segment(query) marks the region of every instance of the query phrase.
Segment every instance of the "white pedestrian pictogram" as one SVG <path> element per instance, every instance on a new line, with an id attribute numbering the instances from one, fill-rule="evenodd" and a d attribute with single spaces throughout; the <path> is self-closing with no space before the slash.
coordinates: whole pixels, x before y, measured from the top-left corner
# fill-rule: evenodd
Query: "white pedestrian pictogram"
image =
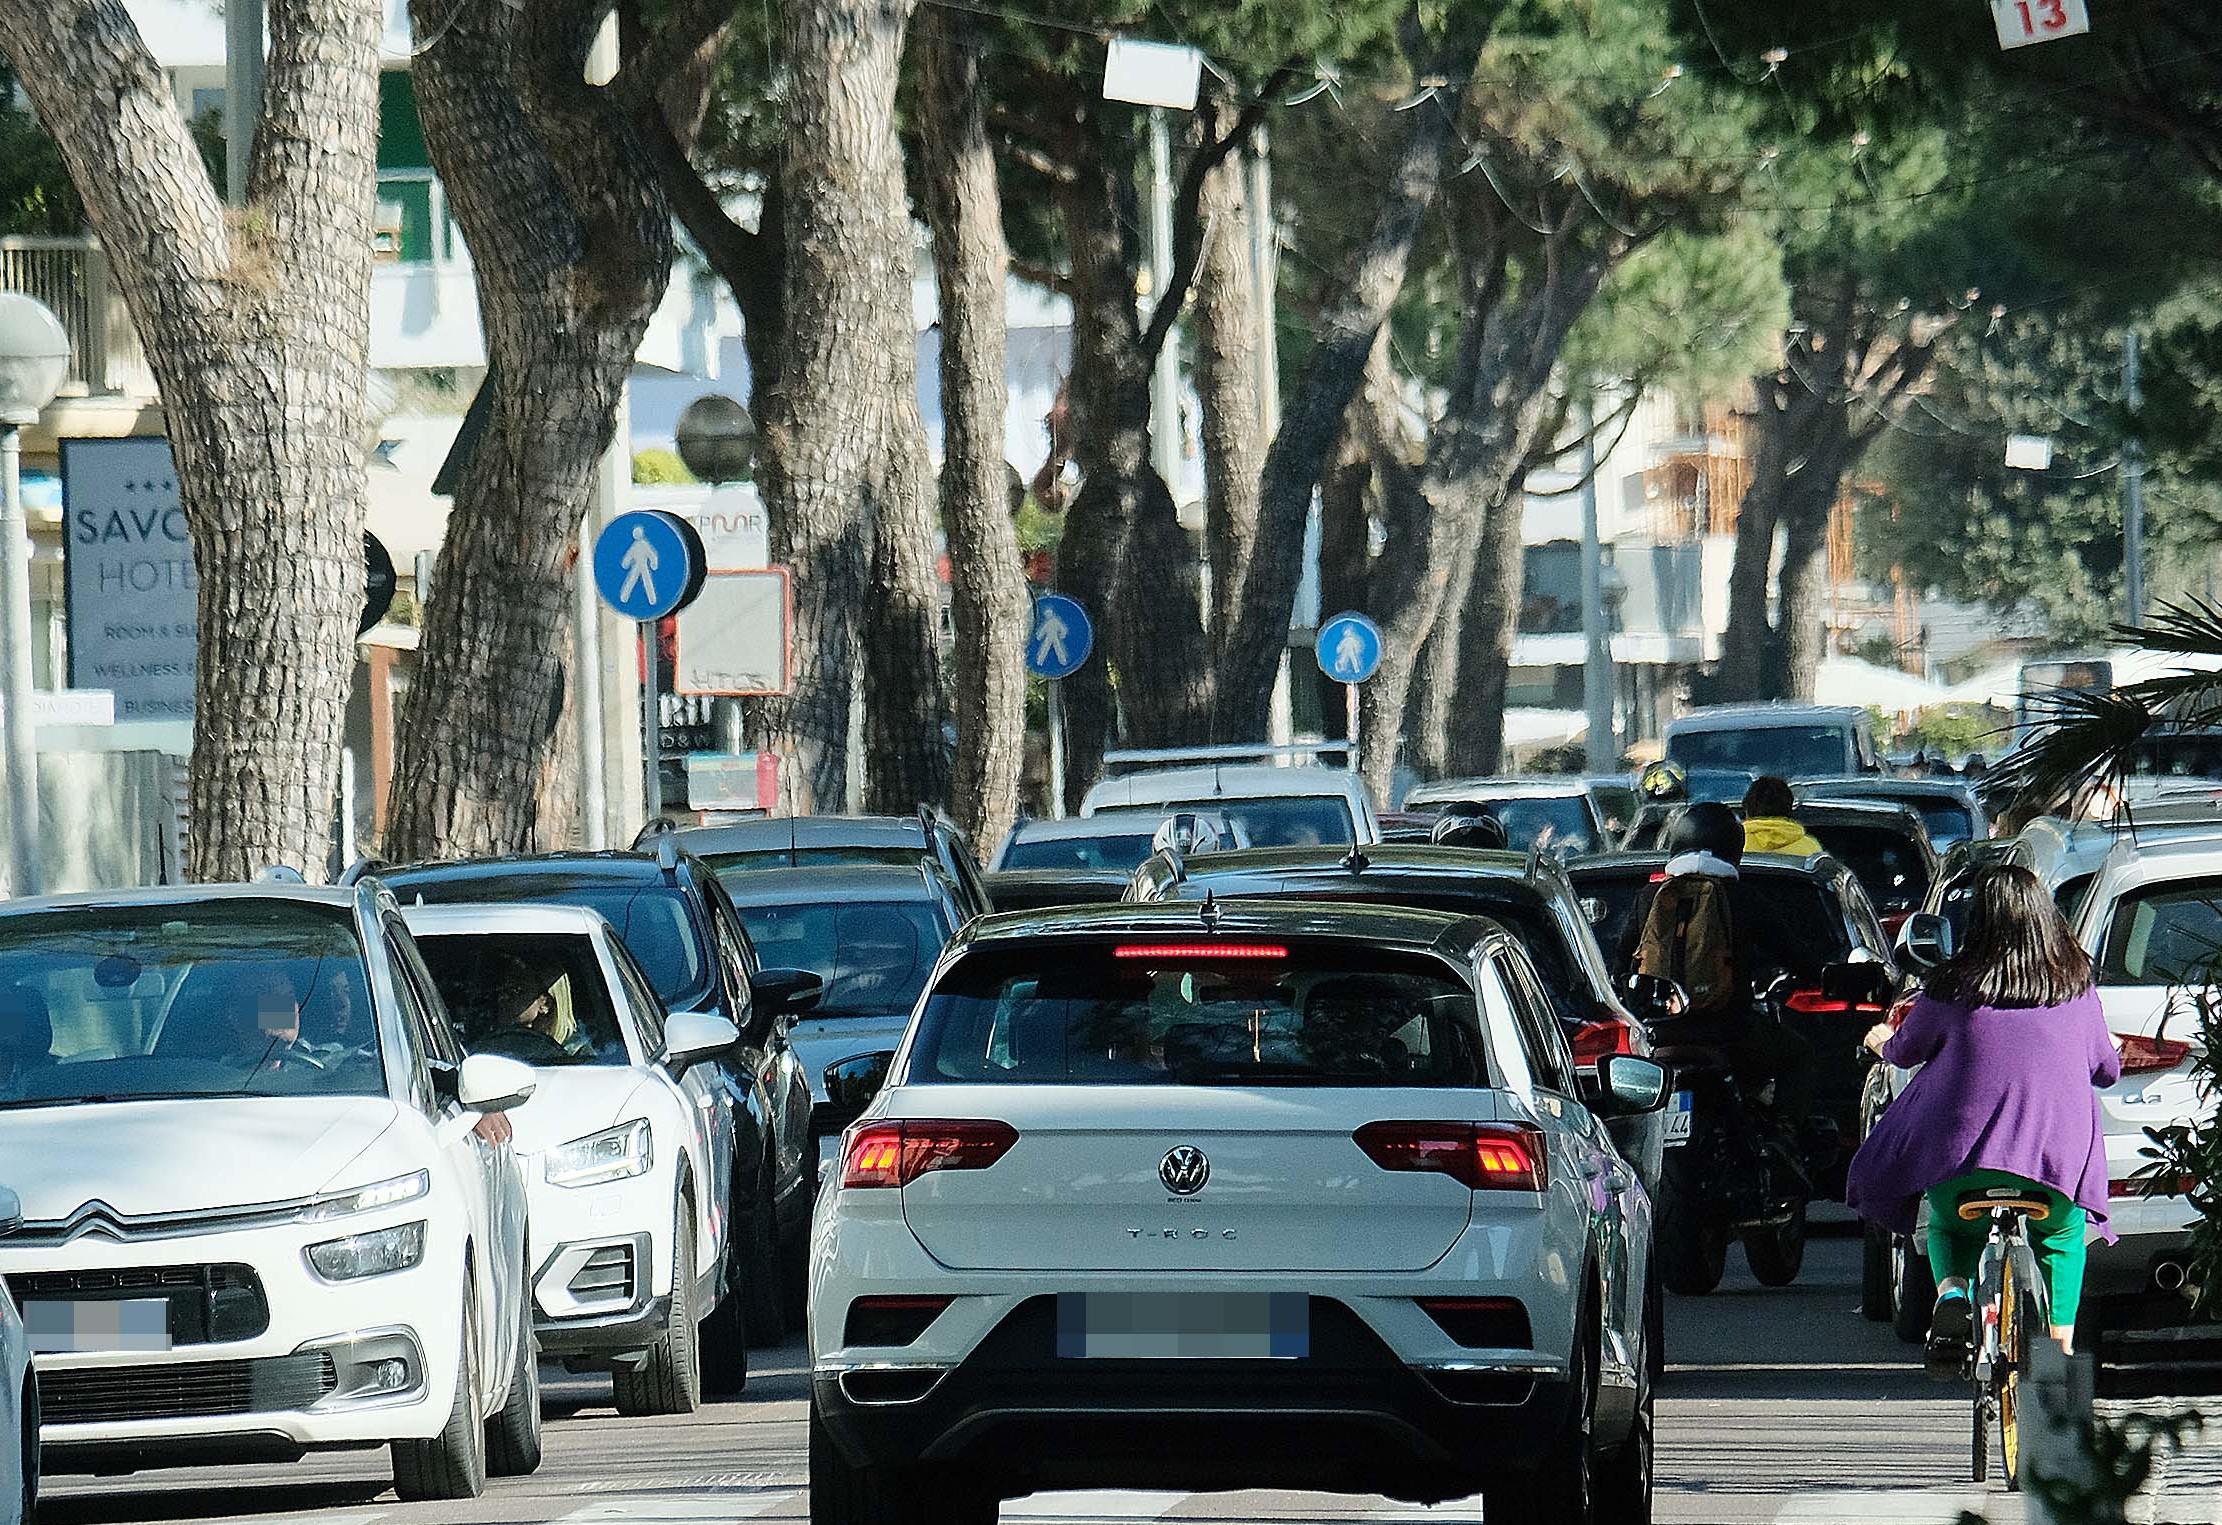
<path id="1" fill-rule="evenodd" d="M 1069 627 L 1058 615 L 1053 607 L 1042 605 L 1035 631 L 1035 665 L 1041 668 L 1071 666 L 1066 640 L 1071 633 Z"/>
<path id="2" fill-rule="evenodd" d="M 653 574 L 660 564 L 660 556 L 647 538 L 644 527 L 637 525 L 632 529 L 632 543 L 623 554 L 620 564 L 627 573 L 617 600 L 620 605 L 633 603 L 635 587 L 644 589 L 646 602 L 652 605 L 659 602 Z"/>
<path id="3" fill-rule="evenodd" d="M 1356 677 L 1363 673 L 1365 668 L 1366 644 L 1356 624 L 1346 624 L 1335 647 L 1334 671 Z"/>

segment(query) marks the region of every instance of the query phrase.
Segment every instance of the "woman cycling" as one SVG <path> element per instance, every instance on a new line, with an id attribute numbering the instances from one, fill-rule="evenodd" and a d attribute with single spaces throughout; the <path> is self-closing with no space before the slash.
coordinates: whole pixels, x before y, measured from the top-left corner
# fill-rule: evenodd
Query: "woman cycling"
<path id="1" fill-rule="evenodd" d="M 2049 1216 L 2026 1224 L 2038 1265 L 2049 1286 L 2053 1337 L 2070 1350 L 2084 1274 L 2087 1226 L 2110 1241 L 2107 1162 L 2096 1088 L 2118 1081 L 2122 1064 L 2093 986 L 2091 964 L 2034 874 L 2016 865 L 1984 869 L 1972 880 L 1969 918 L 1960 949 L 1933 973 L 1897 1032 L 1878 1024 L 1865 1040 L 1886 1062 L 1919 1071 L 1884 1113 L 1852 1162 L 1847 1191 L 1849 1205 L 1897 1234 L 1913 1233 L 1919 1199 L 1929 1200 L 1928 1254 L 1940 1288 L 1929 1339 L 1933 1368 L 1953 1371 L 1972 1334 L 1969 1286 L 1988 1236 L 1987 1222 L 1961 1220 L 1956 1206 L 1963 1195 L 2005 1185 L 2049 1204 Z"/>

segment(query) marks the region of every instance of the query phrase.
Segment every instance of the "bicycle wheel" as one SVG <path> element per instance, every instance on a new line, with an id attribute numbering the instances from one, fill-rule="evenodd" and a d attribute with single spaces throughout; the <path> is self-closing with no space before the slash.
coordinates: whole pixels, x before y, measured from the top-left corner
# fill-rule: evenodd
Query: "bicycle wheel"
<path id="1" fill-rule="evenodd" d="M 2004 1262 L 2000 1305 L 1999 1351 L 1994 1380 L 1997 1384 L 2001 1451 L 2004 1476 L 2009 1491 L 2018 1491 L 2021 1485 L 2021 1439 L 2019 1431 L 2023 1378 L 2028 1369 L 2031 1341 L 2048 1334 L 2043 1289 L 2037 1278 L 2034 1256 L 2026 1245 L 2016 1244 Z"/>
<path id="2" fill-rule="evenodd" d="M 1971 1480 L 1977 1483 L 1985 1483 L 1988 1477 L 1988 1431 L 1991 1406 L 1984 1388 L 1978 1383 L 1972 1407 L 1971 1444 Z"/>

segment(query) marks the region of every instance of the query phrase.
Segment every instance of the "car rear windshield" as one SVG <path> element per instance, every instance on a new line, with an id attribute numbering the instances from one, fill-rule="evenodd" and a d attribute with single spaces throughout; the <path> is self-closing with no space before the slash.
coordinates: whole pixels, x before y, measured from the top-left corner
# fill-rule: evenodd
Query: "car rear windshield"
<path id="1" fill-rule="evenodd" d="M 927 851 L 920 843 L 896 843 L 885 844 L 797 846 L 771 845 L 739 851 L 697 853 L 698 858 L 723 879 L 755 870 L 823 866 L 887 866 L 916 868 Z"/>
<path id="2" fill-rule="evenodd" d="M 2222 879 L 2211 878 L 2158 884 L 2125 893 L 2114 906 L 2098 968 L 2099 984 L 2122 986 L 2174 985 L 2209 980 L 2222 965 Z"/>
<path id="3" fill-rule="evenodd" d="M 1186 801 L 1133 808 L 1159 817 L 1179 811 L 1201 811 L 1226 818 L 1252 847 L 1351 845 L 1356 842 L 1356 824 L 1347 801 L 1340 795 L 1328 796 L 1269 796 Z"/>
<path id="4" fill-rule="evenodd" d="M 1150 832 L 1132 833 L 1120 832 L 1088 837 L 1060 837 L 1013 841 L 1006 847 L 998 869 L 1093 869 L 1132 870 L 1152 854 L 1154 837 Z"/>
<path id="5" fill-rule="evenodd" d="M 493 933 L 417 934 L 418 945 L 458 1033 L 469 1052 L 498 1054 L 535 1065 L 624 1065 L 631 1062 L 593 939 L 581 933 Z"/>
<path id="6" fill-rule="evenodd" d="M 1886 828 L 1812 821 L 1808 829 L 1830 855 L 1849 868 L 1880 912 L 1891 915 L 1918 907 L 1928 893 L 1931 872 L 1918 843 L 1903 834 Z"/>
<path id="7" fill-rule="evenodd" d="M 1851 947 L 1837 893 L 1827 881 L 1802 873 L 1747 872 L 1731 886 L 1731 914 L 1741 974 L 1752 983 L 1776 971 L 1808 979 L 1817 978 L 1828 965 L 1842 961 Z M 1615 978 L 1624 977 L 1632 966 L 1637 940 L 1657 887 L 1656 870 L 1625 869 L 1583 871 L 1577 866 L 1573 872 L 1576 887 L 1592 915 L 1592 925 Z"/>
<path id="8" fill-rule="evenodd" d="M 946 939 L 932 905 L 924 901 L 818 903 L 814 904 L 742 904 L 737 906 L 763 968 L 803 968 L 819 974 L 824 991 L 810 1018 L 882 1016 L 909 1012 L 919 994 Z"/>
<path id="9" fill-rule="evenodd" d="M 1670 738 L 1668 758 L 1688 769 L 1705 768 L 1771 774 L 1788 778 L 1822 776 L 1848 771 L 1850 752 L 1847 731 L 1839 725 L 1789 725 L 1684 731 Z"/>
<path id="10" fill-rule="evenodd" d="M 957 965 L 926 1001 L 907 1070 L 909 1082 L 1362 1087 L 1473 1087 L 1488 1083 L 1473 989 L 1451 966 L 1428 958 L 1344 946 L 1223 939 L 1198 949 L 1194 940 L 1139 938 L 1120 944 L 1047 944 L 980 951 Z"/>
<path id="11" fill-rule="evenodd" d="M 392 880 L 392 886 L 401 900 L 435 904 L 561 904 L 593 908 L 613 925 L 669 1011 L 699 1010 L 711 993 L 712 968 L 705 934 L 686 892 L 673 884 L 522 873 Z"/>
<path id="12" fill-rule="evenodd" d="M 1933 845 L 1939 853 L 1972 838 L 1975 826 L 1974 815 L 1964 802 L 1942 795 L 1903 795 L 1846 791 L 1826 796 L 1832 799 L 1868 800 L 1903 806 L 1917 813 Z"/>
<path id="13" fill-rule="evenodd" d="M 234 1095 L 376 1095 L 386 1090 L 380 1042 L 353 914 L 345 907 L 272 899 L 235 899 L 191 904 L 91 907 L 0 918 L 0 1105 Z"/>

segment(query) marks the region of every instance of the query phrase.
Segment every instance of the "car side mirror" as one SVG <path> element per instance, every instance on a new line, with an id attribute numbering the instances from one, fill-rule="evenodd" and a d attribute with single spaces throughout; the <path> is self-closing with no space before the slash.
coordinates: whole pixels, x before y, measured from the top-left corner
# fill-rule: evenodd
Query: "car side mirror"
<path id="1" fill-rule="evenodd" d="M 455 1076 L 456 1099 L 465 1110 L 487 1115 L 496 1115 L 520 1108 L 536 1090 L 536 1077 L 531 1067 L 514 1059 L 492 1054 L 474 1054 L 464 1059 Z"/>
<path id="2" fill-rule="evenodd" d="M 1657 1110 L 1665 1104 L 1669 1082 L 1668 1071 L 1653 1060 L 1637 1055 L 1615 1054 L 1600 1058 L 1589 1099 L 1592 1109 L 1610 1117 L 1643 1115 Z"/>
<path id="3" fill-rule="evenodd" d="M 740 1032 L 729 1020 L 709 1014 L 691 1012 L 672 1015 L 666 1021 L 663 1060 L 674 1074 L 682 1074 L 692 1066 L 730 1051 L 740 1040 Z"/>
<path id="4" fill-rule="evenodd" d="M 849 1057 L 828 1066 L 823 1075 L 828 1100 L 823 1113 L 829 1132 L 845 1128 L 866 1110 L 884 1086 L 895 1058 L 893 1051 L 876 1051 Z"/>
<path id="5" fill-rule="evenodd" d="M 1956 941 L 1950 922 L 1942 915 L 1923 912 L 1909 916 L 1900 929 L 1896 945 L 1899 961 L 1908 969 L 1922 973 L 1931 972 L 1953 957 Z"/>
<path id="6" fill-rule="evenodd" d="M 1630 974 L 1624 983 L 1626 1002 L 1631 1013 L 1646 1021 L 1659 1020 L 1676 1015 L 1688 1008 L 1687 993 L 1675 982 L 1660 975 Z"/>
<path id="7" fill-rule="evenodd" d="M 751 979 L 751 1003 L 759 1016 L 801 1015 L 815 1009 L 823 995 L 824 979 L 816 972 L 798 968 L 760 969 Z"/>
<path id="8" fill-rule="evenodd" d="M 22 1204 L 16 1192 L 6 1187 L 0 1187 L 0 1237 L 4 1237 L 21 1227 L 24 1220 Z"/>

